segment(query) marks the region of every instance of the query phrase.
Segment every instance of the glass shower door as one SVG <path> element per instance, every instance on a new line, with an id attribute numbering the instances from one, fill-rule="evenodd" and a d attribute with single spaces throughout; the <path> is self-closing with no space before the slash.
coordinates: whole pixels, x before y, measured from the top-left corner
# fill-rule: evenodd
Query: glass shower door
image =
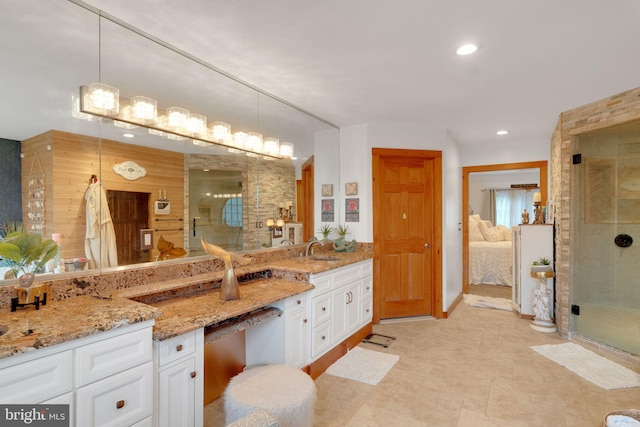
<path id="1" fill-rule="evenodd" d="M 571 329 L 573 333 L 635 355 L 640 354 L 640 122 L 633 122 L 580 135 L 575 145 L 580 158 L 574 159 L 573 174 L 573 213 L 572 242 L 574 256 L 572 262 L 572 286 Z"/>

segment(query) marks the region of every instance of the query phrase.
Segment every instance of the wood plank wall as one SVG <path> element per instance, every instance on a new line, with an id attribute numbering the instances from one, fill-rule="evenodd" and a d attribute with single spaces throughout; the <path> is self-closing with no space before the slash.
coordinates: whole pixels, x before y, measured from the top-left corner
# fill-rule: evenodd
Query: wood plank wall
<path id="1" fill-rule="evenodd" d="M 46 204 L 45 215 L 46 223 L 43 236 L 49 238 L 54 233 L 61 233 L 62 258 L 72 258 L 84 256 L 84 250 L 86 206 L 84 197 L 92 173 L 99 176 L 105 190 L 114 190 L 150 193 L 149 212 L 149 228 L 169 228 L 177 230 L 169 232 L 154 232 L 154 249 L 151 254 L 153 259 L 158 253 L 156 248 L 160 233 L 166 239 L 180 246 L 183 240 L 183 232 L 176 229 L 184 226 L 184 222 L 170 221 L 156 222 L 156 217 L 182 217 L 184 212 L 183 175 L 184 160 L 182 154 L 123 143 L 53 130 L 21 142 L 24 156 L 22 161 L 23 175 L 23 220 L 26 224 L 28 212 L 27 205 L 28 175 L 36 152 L 45 174 L 46 182 Z M 147 170 L 147 175 L 132 182 L 113 172 L 113 165 L 131 160 Z M 166 190 L 167 197 L 171 202 L 171 216 L 155 216 L 152 202 L 157 199 L 159 189 Z M 51 150 L 47 150 L 47 145 L 51 146 Z"/>

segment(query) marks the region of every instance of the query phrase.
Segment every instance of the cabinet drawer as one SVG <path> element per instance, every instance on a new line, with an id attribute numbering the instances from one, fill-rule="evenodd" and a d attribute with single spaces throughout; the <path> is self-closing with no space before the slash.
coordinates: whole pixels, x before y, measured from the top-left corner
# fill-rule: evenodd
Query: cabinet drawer
<path id="1" fill-rule="evenodd" d="M 373 267 L 373 262 L 370 260 L 363 262 L 361 266 L 362 277 L 371 276 L 373 272 L 372 273 Z"/>
<path id="2" fill-rule="evenodd" d="M 54 397 L 72 390 L 71 380 L 72 352 L 68 350 L 26 362 L 0 370 L 0 402 L 4 404 L 34 404 Z"/>
<path id="3" fill-rule="evenodd" d="M 331 322 L 327 322 L 312 329 L 312 346 L 311 350 L 312 354 L 312 360 L 319 356 L 325 351 L 331 347 L 332 342 L 330 334 L 331 330 Z"/>
<path id="4" fill-rule="evenodd" d="M 370 276 L 362 279 L 361 284 L 361 298 L 364 299 L 372 297 L 372 292 L 373 284 L 372 277 Z"/>
<path id="5" fill-rule="evenodd" d="M 157 347 L 157 356 L 159 365 L 161 366 L 165 365 L 185 356 L 195 353 L 196 343 L 196 331 L 192 331 L 163 341 L 161 341 L 156 343 Z"/>
<path id="6" fill-rule="evenodd" d="M 363 325 L 369 323 L 372 319 L 372 299 L 370 298 L 365 298 L 361 303 L 361 309 L 360 313 L 361 317 L 361 324 Z"/>
<path id="7" fill-rule="evenodd" d="M 76 376 L 75 380 L 76 388 L 112 375 L 145 362 L 152 360 L 152 328 L 146 328 L 79 347 L 75 351 L 75 370 Z"/>
<path id="8" fill-rule="evenodd" d="M 361 277 L 361 266 L 356 264 L 356 265 L 349 266 L 338 269 L 333 273 L 333 280 L 332 289 L 336 289 L 344 285 L 351 283 L 360 279 Z"/>
<path id="9" fill-rule="evenodd" d="M 313 295 L 319 295 L 330 291 L 332 286 L 332 274 L 327 273 L 312 278 L 310 281 L 314 286 Z"/>
<path id="10" fill-rule="evenodd" d="M 148 362 L 140 366 L 85 386 L 77 390 L 76 399 L 76 421 L 78 426 L 122 426 L 134 424 L 152 415 L 153 401 L 153 362 Z"/>
<path id="11" fill-rule="evenodd" d="M 303 292 L 305 293 L 298 294 L 286 299 L 285 304 L 285 310 L 288 312 L 293 311 L 299 309 L 303 309 L 307 307 L 309 299 L 309 292 Z"/>
<path id="12" fill-rule="evenodd" d="M 312 307 L 312 327 L 319 325 L 324 322 L 329 320 L 331 316 L 331 304 L 332 300 L 330 292 L 313 298 Z"/>

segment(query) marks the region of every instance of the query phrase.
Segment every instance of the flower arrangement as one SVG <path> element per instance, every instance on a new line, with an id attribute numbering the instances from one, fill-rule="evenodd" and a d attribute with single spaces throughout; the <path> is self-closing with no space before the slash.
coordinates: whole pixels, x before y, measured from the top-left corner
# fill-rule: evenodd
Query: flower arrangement
<path id="1" fill-rule="evenodd" d="M 550 259 L 545 257 L 543 257 L 538 260 L 534 261 L 533 262 L 532 264 L 537 266 L 546 265 L 550 265 L 551 263 Z"/>

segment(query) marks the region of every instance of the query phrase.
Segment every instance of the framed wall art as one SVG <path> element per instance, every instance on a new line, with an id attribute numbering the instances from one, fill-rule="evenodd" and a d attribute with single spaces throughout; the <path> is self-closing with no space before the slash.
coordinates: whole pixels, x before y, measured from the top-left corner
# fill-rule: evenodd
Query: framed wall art
<path id="1" fill-rule="evenodd" d="M 334 222 L 334 199 L 322 199 L 321 202 L 322 209 L 321 212 L 321 222 Z"/>
<path id="2" fill-rule="evenodd" d="M 359 198 L 349 198 L 345 200 L 345 222 L 359 222 Z"/>
<path id="3" fill-rule="evenodd" d="M 321 190 L 322 192 L 321 194 L 323 197 L 328 196 L 333 196 L 333 184 L 322 184 Z"/>
<path id="4" fill-rule="evenodd" d="M 345 186 L 345 194 L 349 196 L 352 195 L 357 195 L 358 193 L 358 186 L 357 182 L 353 182 L 349 183 L 346 183 Z"/>

